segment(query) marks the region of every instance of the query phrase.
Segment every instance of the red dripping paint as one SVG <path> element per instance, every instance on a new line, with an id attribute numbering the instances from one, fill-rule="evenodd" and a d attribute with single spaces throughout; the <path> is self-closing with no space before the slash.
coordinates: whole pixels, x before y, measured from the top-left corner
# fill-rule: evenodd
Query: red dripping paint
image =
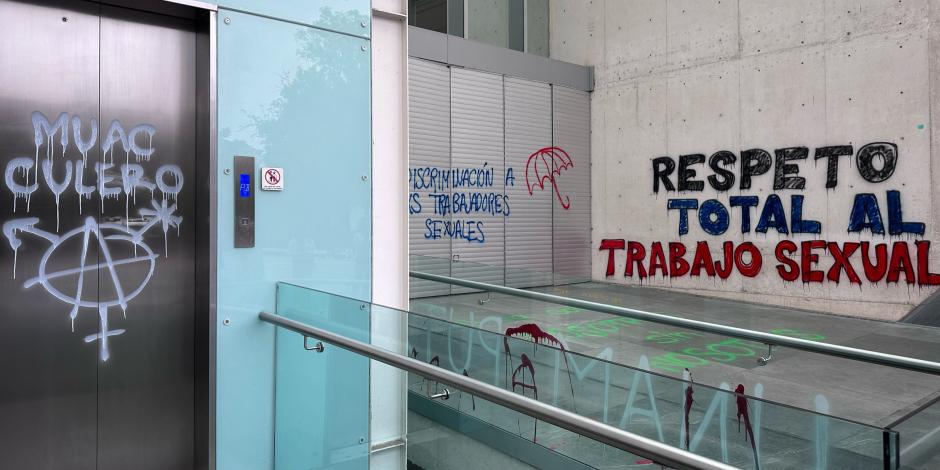
<path id="1" fill-rule="evenodd" d="M 531 323 L 529 324 L 524 324 L 517 327 L 511 327 L 506 329 L 505 336 L 519 337 L 527 334 L 534 342 L 558 347 L 564 350 L 564 348 L 560 341 L 554 336 L 544 331 L 536 324 Z"/>
<path id="2" fill-rule="evenodd" d="M 689 375 L 689 383 L 685 391 L 684 417 L 685 433 L 685 445 L 687 451 L 690 447 L 690 412 L 694 401 L 693 397 L 694 391 L 692 386 L 693 382 L 691 373 L 687 367 L 685 370 Z"/>
<path id="3" fill-rule="evenodd" d="M 473 395 L 471 395 L 472 409 L 473 410 L 475 411 L 475 399 Z M 463 374 L 464 376 L 469 378 L 471 376 L 467 373 L 469 372 L 465 369 L 463 369 Z"/>
<path id="4" fill-rule="evenodd" d="M 535 400 L 538 400 L 538 389 L 535 380 L 535 372 L 533 364 L 527 355 L 523 353 L 521 356 L 521 363 L 512 373 L 512 383 L 511 388 L 514 393 L 517 385 L 521 387 L 523 396 L 525 396 L 525 390 L 532 390 Z M 536 442 L 537 434 L 537 424 L 538 420 L 536 418 L 534 426 L 533 442 Z M 532 379 L 532 383 L 530 384 L 525 382 L 525 372 L 528 371 Z M 516 379 L 521 372 L 521 380 Z"/>
<path id="5" fill-rule="evenodd" d="M 531 323 L 513 327 L 507 328 L 504 335 L 504 348 L 507 355 L 508 366 L 507 371 L 511 365 L 511 357 L 508 337 L 520 337 L 524 340 L 527 335 L 535 344 L 544 344 L 561 349 L 569 381 L 572 399 L 572 408 L 576 413 L 575 397 L 570 367 L 567 360 L 566 349 L 559 339 L 541 329 L 537 324 Z"/>
<path id="6" fill-rule="evenodd" d="M 741 420 L 743 416 L 745 427 L 745 440 L 750 442 L 752 449 L 755 462 L 755 468 L 759 470 L 760 469 L 754 437 L 753 429 L 750 421 L 748 404 L 746 396 L 744 394 L 745 388 L 742 384 L 738 384 L 735 390 L 736 398 L 738 426 L 738 432 L 740 432 Z"/>

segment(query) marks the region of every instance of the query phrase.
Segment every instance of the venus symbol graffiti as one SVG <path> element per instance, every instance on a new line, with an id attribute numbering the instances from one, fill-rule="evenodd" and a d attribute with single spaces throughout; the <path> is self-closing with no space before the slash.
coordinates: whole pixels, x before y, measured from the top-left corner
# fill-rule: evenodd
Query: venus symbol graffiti
<path id="1" fill-rule="evenodd" d="M 42 113 L 36 112 L 32 116 L 35 138 L 35 159 L 15 158 L 6 163 L 5 185 L 12 194 L 15 214 L 17 198 L 26 198 L 26 213 L 31 212 L 29 202 L 43 180 L 55 197 L 57 218 L 53 232 L 51 223 L 36 217 L 13 218 L 2 223 L 2 232 L 13 252 L 13 278 L 17 279 L 17 256 L 27 239 L 43 240 L 48 243 L 33 273 L 21 285 L 27 290 L 41 287 L 45 292 L 66 305 L 73 333 L 76 319 L 82 311 L 95 311 L 98 315 L 98 332 L 84 336 L 85 343 L 98 343 L 100 361 L 106 362 L 110 359 L 109 339 L 125 333 L 125 329 L 109 327 L 109 313 L 118 308 L 126 319 L 129 304 L 144 291 L 153 276 L 159 257 L 144 240 L 146 234 L 155 229 L 163 231 L 164 257 L 169 255 L 167 240 L 170 229 L 175 228 L 178 234 L 183 218 L 177 214 L 176 200 L 183 187 L 182 169 L 175 165 L 162 165 L 151 180 L 139 162 L 149 160 L 154 153 L 152 143 L 156 128 L 143 123 L 126 132 L 118 120 L 113 120 L 101 142 L 102 162 L 95 164 L 96 186 L 86 186 L 83 181 L 88 152 L 98 138 L 97 121 L 92 118 L 90 137 L 83 140 L 81 118 L 72 116 L 72 134 L 77 151 L 74 163 L 67 157 L 69 136 L 68 115 L 63 112 L 53 125 Z M 125 199 L 123 223 L 103 222 L 89 215 L 79 226 L 59 234 L 58 208 L 61 195 L 72 185 L 73 175 L 79 210 L 83 199 L 89 199 L 98 191 L 104 213 L 104 199 Z M 58 148 L 65 166 L 64 180 L 60 182 L 52 175 Z M 137 217 L 131 217 L 131 206 L 137 206 L 136 193 L 139 188 L 151 194 L 136 211 Z M 124 149 L 125 159 L 118 172 L 113 170 L 117 143 Z M 149 135 L 146 147 L 139 146 L 135 137 L 141 133 Z M 45 143 L 45 161 L 40 165 L 38 157 Z M 43 179 L 38 174 L 41 166 Z M 131 163 L 132 153 L 136 163 Z"/>

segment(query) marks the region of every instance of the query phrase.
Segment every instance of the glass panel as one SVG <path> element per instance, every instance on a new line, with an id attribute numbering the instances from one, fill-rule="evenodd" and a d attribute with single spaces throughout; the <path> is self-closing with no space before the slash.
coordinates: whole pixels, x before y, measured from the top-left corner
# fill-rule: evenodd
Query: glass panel
<path id="1" fill-rule="evenodd" d="M 455 36 L 461 37 L 465 37 L 464 25 L 465 19 L 465 7 L 464 0 L 448 0 L 448 33 Z"/>
<path id="2" fill-rule="evenodd" d="M 275 1 L 267 0 L 219 0 L 219 7 L 226 7 L 332 30 L 365 37 L 370 36 L 371 4 L 370 0 L 279 0 Z"/>
<path id="3" fill-rule="evenodd" d="M 473 40 L 505 48 L 509 47 L 509 2 L 502 0 L 464 0 L 467 4 L 467 39 Z"/>
<path id="4" fill-rule="evenodd" d="M 940 468 L 940 399 L 937 399 L 930 405 L 920 410 L 897 425 L 893 426 L 893 430 L 899 432 L 900 448 L 900 458 L 903 470 L 928 470 Z"/>
<path id="5" fill-rule="evenodd" d="M 370 54 L 368 40 L 295 24 L 234 12 L 224 12 L 230 23 L 218 22 L 218 295 L 218 389 L 217 442 L 218 468 L 235 469 L 269 468 L 273 459 L 274 394 L 273 377 L 275 328 L 257 322 L 258 311 L 275 309 L 275 283 L 281 279 L 361 298 L 371 298 L 371 184 L 360 177 L 371 172 Z M 264 166 L 285 168 L 285 192 L 257 192 L 255 248 L 234 249 L 234 205 L 232 165 L 235 155 L 254 156 L 257 173 Z"/>
<path id="6" fill-rule="evenodd" d="M 609 361 L 612 351 L 606 348 L 589 356 L 569 351 L 557 337 L 529 323 L 503 330 L 505 316 L 480 318 L 473 312 L 466 318 L 457 318 L 451 313 L 442 313 L 456 320 L 484 327 L 476 328 L 451 321 L 379 306 L 363 307 L 361 303 L 310 290 L 294 288 L 297 299 L 313 297 L 318 299 L 298 306 L 321 313 L 291 312 L 292 318 L 323 322 L 326 309 L 341 310 L 327 315 L 334 321 L 320 324 L 342 335 L 356 332 L 352 317 L 394 316 L 396 320 L 408 318 L 408 356 L 671 445 L 743 468 L 765 468 L 772 463 L 788 468 L 885 468 L 885 439 L 895 439 L 883 429 L 827 415 L 829 403 L 822 397 L 817 398 L 818 413 L 779 404 L 761 398 L 762 386 L 751 391 L 725 383 L 715 387 L 651 372 L 649 360 L 642 358 L 637 369 Z M 549 425 L 450 389 L 449 399 L 432 398 L 446 389 L 441 384 L 416 376 L 409 376 L 409 410 L 439 424 L 535 466 L 546 452 L 571 462 L 608 469 L 634 457 L 579 438 Z M 372 343 L 395 344 L 373 335 Z M 483 435 L 503 435 L 496 444 Z M 888 446 L 888 458 L 895 459 L 894 446 Z"/>
<path id="7" fill-rule="evenodd" d="M 757 360 L 768 355 L 768 347 L 761 343 L 590 310 L 502 294 L 479 293 L 412 299 L 411 309 L 416 312 L 500 333 L 525 324 L 535 324 L 575 352 L 593 355 L 609 349 L 610 361 L 636 367 L 645 356 L 652 371 L 680 379 L 688 368 L 697 382 L 717 387 L 723 382 L 743 384 L 749 392 L 762 385 L 762 398 L 800 408 L 816 410 L 816 395 L 824 397 L 832 415 L 876 426 L 884 426 L 935 397 L 940 385 L 940 377 L 810 352 L 779 347 L 773 348 L 773 359 L 764 366 Z M 586 282 L 560 286 L 543 286 L 530 289 L 541 293 L 719 324 L 802 339 L 843 345 L 930 360 L 940 359 L 940 331 L 901 323 L 883 323 L 769 306 L 760 306 L 647 287 L 623 286 L 597 282 Z M 507 278 L 524 275 L 522 270 L 507 268 Z M 877 326 L 879 334 L 872 334 L 872 326 Z"/>
<path id="8" fill-rule="evenodd" d="M 752 396 L 734 393 L 730 384 L 713 387 L 673 378 L 642 370 L 649 363 L 641 361 L 640 370 L 606 361 L 611 351 L 601 351 L 594 357 L 577 354 L 552 346 L 559 344 L 553 336 L 531 325 L 507 329 L 508 336 L 413 314 L 409 315 L 409 348 L 412 356 L 482 381 L 508 389 L 570 411 L 743 468 L 756 468 L 756 461 L 784 461 L 796 468 L 811 468 L 825 461 L 833 468 L 882 468 L 883 429 L 774 403 Z M 573 446 L 557 434 L 554 427 L 530 420 L 521 420 L 500 410 L 478 405 L 458 397 L 441 403 L 592 466 L 611 467 L 610 455 Z M 412 392 L 428 396 L 441 391 L 439 384 L 413 377 L 409 387 Z M 498 324 L 500 319 L 483 319 Z"/>
<path id="9" fill-rule="evenodd" d="M 540 437 L 551 432 L 549 447 L 513 430 L 507 430 L 474 415 L 479 410 L 488 410 L 487 414 L 500 416 L 514 428 L 517 423 L 531 431 L 534 421 L 531 417 L 458 390 L 454 390 L 448 401 L 460 400 L 460 406 L 456 407 L 444 405 L 417 391 L 409 391 L 408 454 L 409 462 L 427 469 L 457 468 L 464 469 L 526 469 L 563 470 L 601 468 L 632 468 L 632 464 L 649 465 L 651 461 L 560 428 L 543 423 L 538 424 Z M 596 456 L 588 462 L 578 460 L 571 455 Z M 412 381 L 421 381 L 419 377 L 411 377 Z"/>
<path id="10" fill-rule="evenodd" d="M 321 354 L 313 350 L 317 341 L 278 327 L 276 348 L 275 417 L 275 469 L 367 469 L 369 464 L 369 359 L 331 345 L 325 345 Z M 287 284 L 278 284 L 277 313 L 282 316 L 365 342 L 370 342 L 369 304 L 347 298 L 318 292 Z"/>
<path id="11" fill-rule="evenodd" d="M 448 17 L 447 6 L 447 0 L 409 0 L 409 24 L 417 27 L 431 30 L 442 33 L 447 33 Z"/>
<path id="12" fill-rule="evenodd" d="M 526 0 L 526 52 L 537 55 L 549 57 L 549 0 Z"/>
<path id="13" fill-rule="evenodd" d="M 525 19 L 525 6 L 526 0 L 508 0 L 509 36 L 509 48 L 520 51 L 525 51 L 525 28 L 526 24 Z"/>

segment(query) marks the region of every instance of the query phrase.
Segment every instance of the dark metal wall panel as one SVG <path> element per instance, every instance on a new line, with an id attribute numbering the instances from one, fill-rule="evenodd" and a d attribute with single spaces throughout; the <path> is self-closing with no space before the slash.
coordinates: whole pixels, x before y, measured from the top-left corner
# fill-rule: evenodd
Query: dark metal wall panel
<path id="1" fill-rule="evenodd" d="M 506 190 L 511 206 L 511 213 L 506 219 L 505 247 L 506 253 L 506 285 L 514 287 L 532 287 L 552 284 L 552 189 L 550 185 L 541 189 L 537 188 L 533 170 L 531 195 L 526 180 L 527 166 L 541 164 L 537 150 L 551 146 L 552 137 L 551 90 L 549 85 L 528 80 L 506 77 L 505 85 L 506 169 L 513 168 L 514 184 L 507 185 Z M 534 159 L 529 158 L 535 153 Z"/>
<path id="2" fill-rule="evenodd" d="M 43 2 L 37 5 L 0 0 L 0 160 L 5 172 L 0 193 L 0 264 L 11 278 L 0 284 L 0 353 L 4 356 L 0 389 L 0 468 L 137 469 L 189 468 L 193 466 L 194 387 L 195 231 L 194 203 L 199 186 L 195 180 L 195 31 L 190 21 L 120 9 L 89 2 Z"/>
<path id="3" fill-rule="evenodd" d="M 410 166 L 411 170 L 426 169 L 449 169 L 451 165 L 450 156 L 450 72 L 447 66 L 412 58 L 409 62 L 409 140 Z M 434 214 L 434 201 L 429 194 L 436 191 L 431 188 L 425 188 L 419 183 L 420 190 L 416 190 L 412 183 L 410 191 L 419 195 L 417 201 L 409 201 L 410 210 L 417 211 L 420 204 L 420 211 L 409 216 L 410 269 L 449 276 L 451 272 L 451 245 L 447 238 L 429 238 L 428 220 L 450 220 L 450 215 Z M 450 294 L 450 285 L 421 280 L 410 279 L 410 297 L 421 297 Z"/>
<path id="4" fill-rule="evenodd" d="M 75 303 L 96 303 L 98 289 L 94 270 L 84 277 L 82 293 L 77 295 L 77 275 L 49 277 L 82 265 L 82 227 L 85 216 L 97 214 L 95 201 L 80 198 L 84 210 L 79 214 L 80 199 L 69 183 L 57 198 L 46 181 L 41 166 L 48 162 L 51 177 L 60 184 L 67 176 L 68 169 L 84 159 L 72 143 L 71 128 L 59 128 L 52 140 L 42 135 L 36 145 L 32 117 L 37 111 L 54 123 L 63 112 L 84 117 L 87 136 L 87 119 L 98 115 L 98 5 L 84 2 L 46 2 L 40 5 L 0 0 L 0 163 L 6 172 L 0 197 L 0 223 L 4 228 L 0 237 L 0 320 L 0 467 L 14 469 L 96 469 L 96 389 L 97 345 L 84 343 L 83 338 L 98 331 L 96 312 L 82 307 L 73 321 L 69 318 Z M 92 243 L 85 251 L 85 266 L 98 264 L 98 247 Z M 92 168 L 99 158 L 98 148 L 91 148 L 84 157 Z M 63 149 L 61 137 L 65 132 L 70 144 Z M 94 185 L 93 171 L 84 171 L 86 176 Z M 22 167 L 16 161 L 38 166 Z M 29 198 L 19 191 L 29 191 Z"/>
<path id="5" fill-rule="evenodd" d="M 98 377 L 99 389 L 99 469 L 159 469 L 191 467 L 193 463 L 195 274 L 195 202 L 197 190 L 206 189 L 195 180 L 196 133 L 196 31 L 192 21 L 112 7 L 102 7 L 100 61 L 101 74 L 100 111 L 102 128 L 117 119 L 132 137 L 130 129 L 143 124 L 153 126 L 153 137 L 146 131 L 136 134 L 136 145 L 154 151 L 148 157 L 125 151 L 117 143 L 106 159 L 114 164 L 115 180 L 129 187 L 122 165 L 141 165 L 143 181 L 158 185 L 153 192 L 143 185 L 104 201 L 101 221 L 126 225 L 141 235 L 141 243 L 154 251 L 154 263 L 132 263 L 116 267 L 114 278 L 105 269 L 99 270 L 101 300 L 117 297 L 116 282 L 127 283 L 126 290 L 142 282 L 142 292 L 127 304 L 125 319 L 117 305 L 109 313 L 115 327 L 127 329 L 111 343 L 111 359 L 99 363 Z M 135 255 L 126 242 L 111 249 L 113 258 L 132 259 Z M 148 225 L 160 218 L 160 223 L 145 230 Z M 147 271 L 154 268 L 147 281 Z"/>
<path id="6" fill-rule="evenodd" d="M 591 220 L 590 93 L 553 85 L 552 107 L 553 111 L 553 144 L 562 149 L 570 156 L 573 165 L 556 176 L 557 184 L 562 198 L 571 198 L 566 209 L 557 197 L 553 201 L 554 284 L 561 284 L 591 280 Z"/>
<path id="7" fill-rule="evenodd" d="M 451 165 L 455 170 L 493 168 L 493 187 L 479 188 L 454 188 L 453 193 L 461 192 L 469 197 L 474 192 L 502 194 L 504 189 L 504 121 L 503 77 L 499 75 L 463 69 L 451 68 Z M 453 220 L 463 219 L 468 226 L 473 220 L 475 229 L 483 232 L 471 240 L 455 237 L 451 240 L 452 252 L 458 258 L 452 269 L 453 276 L 460 278 L 502 285 L 504 281 L 504 215 L 479 212 L 463 213 L 454 213 Z M 467 290 L 454 288 L 454 292 Z"/>

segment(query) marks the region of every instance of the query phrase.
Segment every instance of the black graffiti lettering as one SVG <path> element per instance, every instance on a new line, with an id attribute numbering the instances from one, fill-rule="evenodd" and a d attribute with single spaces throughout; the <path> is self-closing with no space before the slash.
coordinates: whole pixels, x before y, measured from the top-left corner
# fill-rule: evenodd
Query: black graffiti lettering
<path id="1" fill-rule="evenodd" d="M 692 154 L 690 155 L 681 155 L 679 158 L 678 185 L 679 191 L 702 191 L 704 188 L 704 181 L 692 179 L 697 175 L 696 170 L 689 168 L 690 166 L 705 163 L 705 156 L 701 154 Z"/>
<path id="2" fill-rule="evenodd" d="M 836 188 L 838 180 L 838 157 L 843 156 L 851 156 L 854 152 L 853 146 L 849 145 L 840 145 L 838 146 L 833 146 L 821 147 L 816 149 L 814 159 L 818 160 L 823 158 L 827 159 L 827 174 L 825 187 L 828 189 Z"/>
<path id="3" fill-rule="evenodd" d="M 772 163 L 772 159 L 769 153 L 762 149 L 749 149 L 741 152 L 741 177 L 739 187 L 741 189 L 751 189 L 751 177 L 761 175 L 768 172 Z"/>
<path id="4" fill-rule="evenodd" d="M 718 191 L 727 191 L 733 187 L 735 180 L 735 176 L 733 172 L 721 166 L 733 166 L 737 159 L 736 155 L 729 151 L 723 150 L 714 153 L 709 159 L 709 167 L 713 170 L 714 174 L 708 177 L 708 181 L 713 188 Z"/>
<path id="5" fill-rule="evenodd" d="M 866 145 L 859 149 L 856 159 L 857 168 L 861 176 L 867 181 L 872 183 L 876 183 L 884 181 L 891 177 L 896 168 L 898 156 L 897 148 L 896 144 L 884 142 L 874 142 Z"/>
<path id="6" fill-rule="evenodd" d="M 809 150 L 805 147 L 789 147 L 775 150 L 775 173 L 773 190 L 788 189 L 804 189 L 805 185 L 805 178 L 797 176 L 787 176 L 790 175 L 796 175 L 800 172 L 798 165 L 785 163 L 794 160 L 802 160 L 807 158 Z"/>
<path id="7" fill-rule="evenodd" d="M 666 191 L 675 191 L 675 187 L 668 177 L 676 170 L 675 162 L 669 155 L 652 159 L 654 193 L 659 193 L 660 182 L 661 182 Z"/>

